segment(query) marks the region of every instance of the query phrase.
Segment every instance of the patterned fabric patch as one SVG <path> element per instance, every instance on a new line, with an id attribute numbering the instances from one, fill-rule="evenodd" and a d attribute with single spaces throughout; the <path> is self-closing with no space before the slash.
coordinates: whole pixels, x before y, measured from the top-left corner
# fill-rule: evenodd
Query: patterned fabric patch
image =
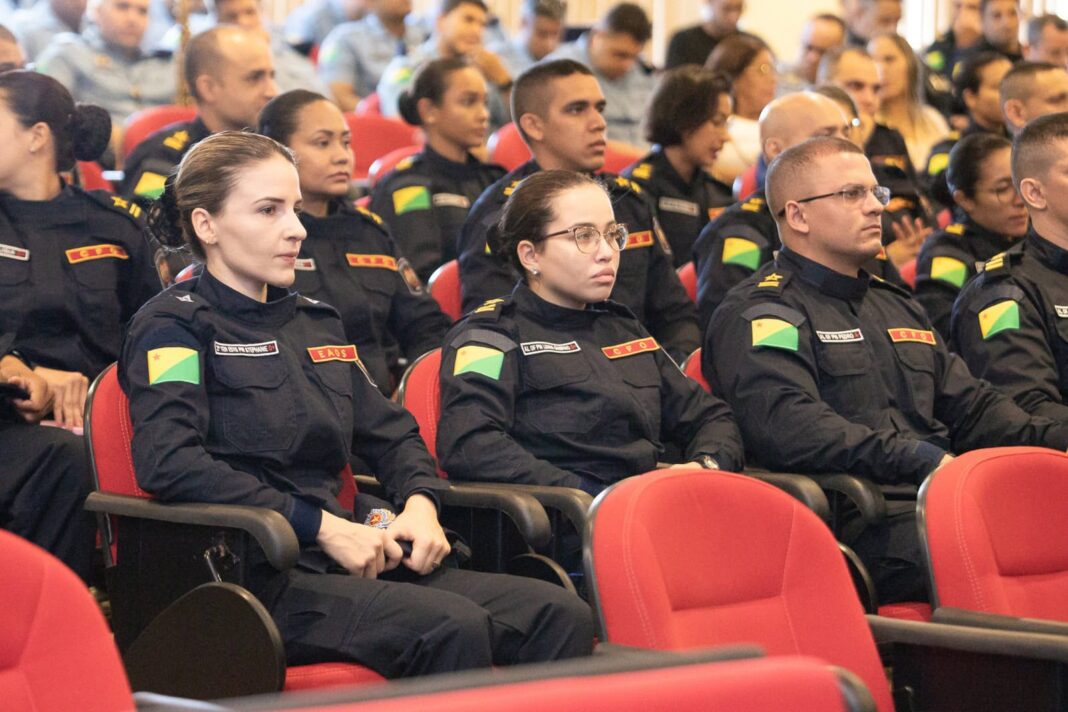
<path id="1" fill-rule="evenodd" d="M 752 320 L 751 326 L 753 347 L 766 347 L 794 351 L 798 351 L 798 329 L 787 321 L 771 317 Z"/>
<path id="2" fill-rule="evenodd" d="M 195 385 L 200 385 L 200 371 L 198 351 L 184 347 L 164 347 L 147 351 L 148 375 L 149 386 L 167 382 L 183 382 Z"/>
<path id="3" fill-rule="evenodd" d="M 1020 329 L 1019 304 L 1013 300 L 1004 300 L 988 307 L 979 312 L 978 317 L 982 338 L 986 340 L 1004 331 Z"/>
<path id="4" fill-rule="evenodd" d="M 457 352 L 453 372 L 454 376 L 469 373 L 478 374 L 493 380 L 499 380 L 504 358 L 504 353 L 496 348 L 471 344 L 461 347 Z"/>
<path id="5" fill-rule="evenodd" d="M 750 270 L 756 270 L 760 265 L 760 250 L 757 244 L 749 240 L 738 237 L 727 237 L 724 243 L 722 262 L 726 264 L 732 264 L 745 267 Z"/>

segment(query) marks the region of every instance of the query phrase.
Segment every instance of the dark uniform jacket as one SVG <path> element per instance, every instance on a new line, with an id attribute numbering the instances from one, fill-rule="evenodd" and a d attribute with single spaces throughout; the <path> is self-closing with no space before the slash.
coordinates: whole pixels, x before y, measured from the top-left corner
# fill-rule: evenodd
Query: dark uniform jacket
<path id="1" fill-rule="evenodd" d="M 763 265 L 771 261 L 781 246 L 777 226 L 767 205 L 764 192 L 760 191 L 747 199 L 729 207 L 703 230 L 694 248 L 694 258 L 698 279 L 698 318 L 703 333 L 715 310 L 733 287 L 750 276 Z M 883 252 L 865 266 L 873 274 L 904 287 L 904 283 L 894 265 Z"/>
<path id="2" fill-rule="evenodd" d="M 739 470 L 743 465 L 740 437 L 728 407 L 685 376 L 626 307 L 609 300 L 577 311 L 545 302 L 521 282 L 507 300 L 491 300 L 467 316 L 447 335 L 441 370 L 441 417 L 436 447 L 444 467 L 453 478 L 579 487 L 593 493 L 624 477 L 654 469 L 667 441 L 677 445 L 688 462 L 703 454 L 711 455 L 724 470 Z"/>
<path id="3" fill-rule="evenodd" d="M 950 452 L 1009 445 L 1047 445 L 1062 450 L 1068 445 L 1068 426 L 1045 418 L 1033 418 L 988 383 L 972 376 L 963 361 L 948 350 L 920 306 L 902 289 L 861 272 L 858 278 L 850 278 L 786 250 L 777 259 L 732 291 L 712 318 L 702 353 L 702 367 L 713 388 L 729 402 L 736 413 L 748 453 L 769 468 L 801 472 L 848 472 L 884 483 L 918 483 Z"/>
<path id="4" fill-rule="evenodd" d="M 483 163 L 470 154 L 463 164 L 442 157 L 427 145 L 421 153 L 401 161 L 396 168 L 378 182 L 373 193 L 371 208 L 385 220 L 401 252 L 407 256 L 420 279 L 426 282 L 437 267 L 457 257 L 456 244 L 469 210 L 485 189 L 504 176 L 505 170 L 497 165 Z"/>
<path id="5" fill-rule="evenodd" d="M 123 326 L 160 287 L 150 250 L 140 224 L 141 209 L 127 200 L 102 192 L 85 192 L 74 186 L 64 186 L 60 194 L 50 201 L 24 201 L 0 193 L 0 333 L 14 333 L 14 347 L 33 365 L 81 373 L 92 379 L 119 356 Z"/>
<path id="6" fill-rule="evenodd" d="M 628 179 L 610 174 L 601 174 L 597 177 L 608 186 L 617 222 L 626 224 L 630 232 L 628 243 L 621 254 L 617 280 L 610 298 L 627 306 L 673 356 L 682 359 L 697 348 L 700 342 L 694 307 L 675 273 L 658 225 L 640 187 Z M 485 191 L 473 208 L 462 231 L 458 248 L 464 310 L 469 311 L 489 299 L 508 296 L 518 279 L 516 273 L 501 259 L 489 252 L 487 236 L 494 232 L 505 202 L 519 181 L 541 169 L 533 159 L 517 168 Z"/>
<path id="7" fill-rule="evenodd" d="M 335 307 L 341 315 L 348 342 L 355 344 L 372 379 L 386 395 L 392 392 L 391 372 L 401 355 L 410 360 L 440 345 L 451 322 L 426 291 L 407 260 L 399 254 L 382 219 L 367 209 L 350 206 L 346 201 L 338 200 L 331 205 L 331 214 L 321 219 L 304 212 L 300 218 L 309 235 L 302 243 L 296 266 L 295 291 Z"/>
<path id="8" fill-rule="evenodd" d="M 895 240 L 890 225 L 904 218 L 919 218 L 929 225 L 934 224 L 928 209 L 928 203 L 908 153 L 904 139 L 899 132 L 881 124 L 877 124 L 864 149 L 871 164 L 873 173 L 878 183 L 890 189 L 891 198 L 882 215 L 884 245 Z"/>
<path id="9" fill-rule="evenodd" d="M 928 195 L 944 207 L 955 209 L 955 204 L 948 186 L 946 172 L 951 151 L 961 139 L 976 133 L 989 132 L 971 120 L 963 132 L 955 130 L 951 131 L 945 138 L 934 145 L 928 158 L 921 181 Z M 1011 138 L 1006 129 L 1002 125 L 998 130 L 990 132 L 1007 138 Z"/>
<path id="10" fill-rule="evenodd" d="M 924 242 L 917 259 L 915 298 L 924 306 L 937 331 L 948 341 L 950 337 L 950 318 L 954 302 L 963 286 L 975 276 L 982 265 L 993 256 L 1011 247 L 1014 241 L 1010 238 L 990 231 L 970 219 L 958 223 L 952 223 L 944 229 L 933 234 Z"/>
<path id="11" fill-rule="evenodd" d="M 952 322 L 952 344 L 977 376 L 988 380 L 1015 400 L 1026 411 L 1068 423 L 1068 265 L 1068 253 L 1031 230 L 1027 237 L 1006 253 L 995 256 L 985 264 L 983 272 L 962 291 L 953 309 Z"/>
<path id="12" fill-rule="evenodd" d="M 227 287 L 206 271 L 200 276 L 176 285 L 156 297 L 135 315 L 125 342 L 119 366 L 120 385 L 129 397 L 134 432 L 132 454 L 139 485 L 166 503 L 187 501 L 260 506 L 280 512 L 291 523 L 302 547 L 301 564 L 320 570 L 330 567 L 330 559 L 314 545 L 324 509 L 342 518 L 354 518 L 336 502 L 340 472 L 353 452 L 370 465 L 398 507 L 415 491 L 433 492 L 443 486 L 410 414 L 381 395 L 364 373 L 357 350 L 347 339 L 335 309 L 279 288 L 269 287 L 266 304 L 255 301 Z"/>
<path id="13" fill-rule="evenodd" d="M 193 121 L 175 123 L 153 133 L 134 148 L 124 165 L 124 177 L 117 190 L 120 195 L 137 201 L 145 207 L 161 195 L 166 178 L 180 162 L 182 158 L 191 147 L 211 134 L 198 115 Z"/>
<path id="14" fill-rule="evenodd" d="M 671 164 L 661 149 L 655 149 L 625 171 L 623 175 L 630 178 L 642 188 L 655 208 L 655 214 L 671 248 L 674 266 L 677 268 L 691 261 L 693 245 L 704 226 L 734 202 L 731 187 L 713 178 L 707 171 L 698 169 L 690 181 L 684 181 Z"/>

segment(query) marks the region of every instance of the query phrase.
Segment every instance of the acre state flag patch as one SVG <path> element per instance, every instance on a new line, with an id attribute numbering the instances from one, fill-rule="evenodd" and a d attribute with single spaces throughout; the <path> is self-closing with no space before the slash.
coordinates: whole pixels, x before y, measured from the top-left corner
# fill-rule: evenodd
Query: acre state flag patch
<path id="1" fill-rule="evenodd" d="M 504 353 L 496 348 L 480 345 L 471 344 L 460 347 L 457 351 L 453 372 L 454 376 L 466 373 L 475 373 L 494 380 L 498 380 L 503 366 Z"/>
<path id="2" fill-rule="evenodd" d="M 756 243 L 740 237 L 727 237 L 724 243 L 722 262 L 726 264 L 733 264 L 742 266 L 755 271 L 760 265 L 760 250 Z"/>
<path id="3" fill-rule="evenodd" d="M 967 267 L 963 262 L 951 257 L 937 256 L 933 258 L 931 266 L 931 277 L 952 285 L 958 288 L 962 287 L 967 277 Z"/>
<path id="4" fill-rule="evenodd" d="M 149 386 L 167 382 L 181 382 L 199 385 L 201 381 L 200 374 L 199 356 L 196 350 L 185 347 L 164 347 L 147 351 Z"/>
<path id="5" fill-rule="evenodd" d="M 1014 300 L 1004 300 L 988 307 L 979 312 L 978 318 L 982 337 L 986 340 L 1003 331 L 1019 329 L 1020 325 L 1019 312 L 1019 305 Z"/>
<path id="6" fill-rule="evenodd" d="M 157 173 L 146 171 L 140 177 L 134 189 L 134 193 L 138 196 L 154 199 L 158 199 L 164 192 L 166 177 Z"/>
<path id="7" fill-rule="evenodd" d="M 752 347 L 767 347 L 793 351 L 798 351 L 798 329 L 787 321 L 775 318 L 762 318 L 751 321 L 752 337 Z"/>
<path id="8" fill-rule="evenodd" d="M 393 192 L 392 197 L 393 205 L 395 214 L 400 215 L 413 211 L 430 209 L 431 205 L 431 197 L 428 189 L 423 186 L 411 186 L 409 187 L 401 188 Z"/>

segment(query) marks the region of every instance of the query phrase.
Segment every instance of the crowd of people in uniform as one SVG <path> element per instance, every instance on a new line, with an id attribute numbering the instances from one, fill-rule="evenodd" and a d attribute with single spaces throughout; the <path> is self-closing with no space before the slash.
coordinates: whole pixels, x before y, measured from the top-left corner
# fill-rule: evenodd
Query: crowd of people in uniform
<path id="1" fill-rule="evenodd" d="M 575 594 L 536 580 L 456 569 L 438 516 L 444 487 L 412 416 L 389 398 L 406 363 L 441 347 L 438 461 L 452 479 L 573 487 L 595 495 L 623 478 L 666 466 L 742 471 L 747 465 L 794 473 L 850 473 L 883 484 L 917 484 L 956 454 L 981 447 L 1028 444 L 1068 450 L 1068 24 L 1051 14 L 1031 19 L 1022 44 L 1016 0 L 960 0 L 950 30 L 920 54 L 895 32 L 902 13 L 897 0 L 843 0 L 843 16 L 820 14 L 804 25 L 797 62 L 781 62 L 761 38 L 738 27 L 761 25 L 761 10 L 738 0 L 706 0 L 704 22 L 673 35 L 662 71 L 641 58 L 653 28 L 640 6 L 620 2 L 571 43 L 562 43 L 566 10 L 563 0 L 526 0 L 517 36 L 506 37 L 483 0 L 443 0 L 432 23 L 414 17 L 408 0 L 310 0 L 277 33 L 264 23 L 257 0 L 215 0 L 176 26 L 172 9 L 132 0 L 40 0 L 10 13 L 0 33 L 0 131 L 10 138 L 0 157 L 0 447 L 0 525 L 38 543 L 93 583 L 94 524 L 81 506 L 91 483 L 81 433 L 88 384 L 113 362 L 129 402 L 137 483 L 160 501 L 261 505 L 285 516 L 302 546 L 297 568 L 281 573 L 260 565 L 249 585 L 278 621 L 290 663 L 355 660 L 391 677 L 587 655 L 594 644 L 589 607 Z M 883 603 L 927 598 L 912 501 L 893 503 L 884 522 L 850 529 L 849 543 L 871 572 Z M 421 129 L 425 144 L 378 181 L 364 202 L 353 201 L 351 134 L 344 113 L 374 95 L 387 113 Z M 173 102 L 178 77 L 171 54 L 184 29 L 196 30 L 182 50 L 181 77 L 196 107 L 196 118 L 161 129 L 121 158 L 121 123 L 140 107 Z M 532 158 L 509 172 L 485 160 L 488 134 L 511 120 Z M 457 261 L 465 316 L 453 324 L 425 287 L 435 269 Z M 359 495 L 353 512 L 338 505 L 339 474 L 346 466 L 378 477 L 390 501 Z M 69 177 L 76 161 L 100 161 L 124 170 L 115 193 L 82 190 Z M 602 172 L 606 155 L 622 143 L 645 154 L 619 175 Z M 697 357 L 711 393 L 678 367 Z M 677 269 L 696 273 L 696 300 L 689 297 Z"/>

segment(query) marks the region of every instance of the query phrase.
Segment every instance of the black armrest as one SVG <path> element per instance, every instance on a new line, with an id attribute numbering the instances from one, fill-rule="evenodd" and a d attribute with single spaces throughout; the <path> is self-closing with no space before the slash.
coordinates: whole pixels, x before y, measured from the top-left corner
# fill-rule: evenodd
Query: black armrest
<path id="1" fill-rule="evenodd" d="M 963 626 L 892 619 L 870 614 L 866 616 L 877 643 L 898 643 L 906 645 L 925 646 L 983 654 L 1045 660 L 1068 664 L 1068 639 L 1061 635 L 1053 635 L 1042 633 L 1030 633 Z"/>
<path id="2" fill-rule="evenodd" d="M 866 524 L 874 523 L 885 519 L 887 512 L 886 500 L 880 487 L 870 480 L 846 474 L 812 474 L 807 476 L 814 480 L 822 489 L 839 493 L 854 504 Z"/>
<path id="3" fill-rule="evenodd" d="M 1034 633 L 1063 636 L 1068 640 L 1068 623 L 1043 619 L 1023 618 L 972 611 L 950 607 L 939 607 L 933 613 L 932 622 L 954 625 L 967 626 L 986 629 L 1014 631 L 1024 633 Z"/>
<path id="4" fill-rule="evenodd" d="M 801 502 L 820 517 L 825 522 L 829 521 L 831 516 L 830 506 L 826 496 L 818 483 L 807 475 L 776 473 L 760 470 L 751 470 L 746 469 L 744 474 L 772 485 L 786 492 Z"/>
<path id="5" fill-rule="evenodd" d="M 86 499 L 85 508 L 89 511 L 111 515 L 201 526 L 211 526 L 242 530 L 251 535 L 262 548 L 269 563 L 278 570 L 286 570 L 294 566 L 299 555 L 299 544 L 290 523 L 279 513 L 269 509 L 247 506 L 198 503 L 173 503 L 165 504 L 136 497 L 93 491 Z"/>
<path id="6" fill-rule="evenodd" d="M 584 491 L 576 488 L 512 483 L 497 483 L 479 482 L 476 486 L 504 492 L 518 492 L 532 497 L 545 508 L 557 510 L 563 514 L 580 534 L 584 531 L 587 515 L 593 501 L 593 496 Z"/>

